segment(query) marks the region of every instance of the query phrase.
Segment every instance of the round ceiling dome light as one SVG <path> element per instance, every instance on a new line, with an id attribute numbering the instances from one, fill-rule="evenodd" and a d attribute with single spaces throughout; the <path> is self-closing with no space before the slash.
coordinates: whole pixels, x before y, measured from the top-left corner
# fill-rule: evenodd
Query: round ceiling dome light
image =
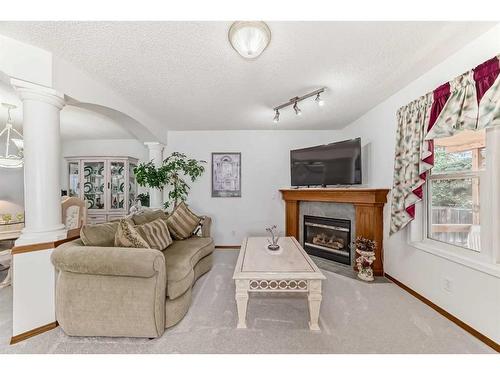
<path id="1" fill-rule="evenodd" d="M 261 21 L 237 21 L 232 24 L 229 30 L 228 37 L 233 48 L 245 59 L 255 59 L 261 55 L 261 54 L 269 44 L 271 37 L 271 32 L 267 24 Z"/>

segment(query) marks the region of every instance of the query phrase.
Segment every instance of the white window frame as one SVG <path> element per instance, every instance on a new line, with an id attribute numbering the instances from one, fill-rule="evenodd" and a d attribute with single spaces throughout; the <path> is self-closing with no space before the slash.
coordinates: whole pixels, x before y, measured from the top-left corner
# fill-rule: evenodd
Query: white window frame
<path id="1" fill-rule="evenodd" d="M 486 174 L 484 170 L 477 170 L 473 171 L 463 171 L 452 173 L 438 173 L 434 174 L 430 173 L 428 174 L 426 183 L 424 186 L 424 193 L 427 198 L 426 201 L 426 220 L 427 218 L 426 237 L 434 241 L 445 243 L 447 242 L 431 238 L 429 231 L 429 227 L 432 225 L 430 215 L 431 214 L 428 210 L 431 204 L 432 196 L 431 181 L 454 180 L 462 180 L 469 179 L 472 181 L 477 178 L 479 181 L 479 195 L 480 199 L 479 206 L 480 219 L 479 221 L 482 225 L 484 222 L 483 212 L 486 207 L 487 210 L 486 204 L 483 205 L 482 198 L 483 188 L 483 184 L 486 177 Z M 459 247 L 460 249 L 464 249 L 468 251 L 472 251 L 477 253 L 482 251 L 451 244 L 454 247 Z M 483 241 L 481 235 L 481 249 L 483 249 Z"/>
<path id="2" fill-rule="evenodd" d="M 429 183 L 424 188 L 423 200 L 416 204 L 415 218 L 409 225 L 407 241 L 409 245 L 418 249 L 447 259 L 466 266 L 495 276 L 500 278 L 500 126 L 486 129 L 486 172 L 480 172 L 480 211 L 481 233 L 481 252 L 476 251 L 428 238 L 428 197 L 427 190 Z"/>

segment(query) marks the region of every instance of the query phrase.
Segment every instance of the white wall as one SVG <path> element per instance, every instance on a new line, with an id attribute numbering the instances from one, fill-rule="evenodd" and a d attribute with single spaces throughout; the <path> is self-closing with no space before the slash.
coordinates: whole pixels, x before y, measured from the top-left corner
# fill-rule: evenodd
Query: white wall
<path id="1" fill-rule="evenodd" d="M 0 221 L 2 215 L 7 213 L 12 215 L 13 219 L 15 219 L 16 215 L 20 213 L 24 213 L 24 182 L 23 168 L 15 169 L 8 169 L 0 168 Z"/>
<path id="2" fill-rule="evenodd" d="M 46 86 L 52 86 L 52 54 L 42 49 L 32 46 L 4 36 L 0 35 L 0 71 L 10 76 Z"/>
<path id="3" fill-rule="evenodd" d="M 12 322 L 12 329 L 13 337 L 20 334 L 56 321 L 55 310 L 55 294 L 54 290 L 55 282 L 55 271 L 50 260 L 53 249 L 46 249 L 39 251 L 23 253 L 14 255 L 12 278 L 13 291 L 12 306 L 13 311 Z"/>
<path id="4" fill-rule="evenodd" d="M 168 144 L 164 155 L 177 151 L 184 152 L 190 157 L 208 161 L 206 171 L 200 180 L 192 184 L 188 202 L 195 212 L 213 217 L 213 233 L 216 245 L 238 245 L 246 235 L 265 235 L 265 228 L 275 223 L 283 234 L 284 228 L 284 206 L 279 189 L 290 186 L 290 170 L 289 153 L 290 149 L 312 146 L 340 140 L 337 131 L 268 131 L 169 131 L 168 136 Z M 242 152 L 242 198 L 211 198 L 211 152 Z"/>
<path id="5" fill-rule="evenodd" d="M 68 157 L 105 156 L 127 156 L 136 158 L 140 161 L 148 161 L 149 154 L 147 149 L 142 142 L 132 139 L 125 139 L 121 140 L 92 140 L 70 141 L 62 142 L 61 178 L 61 188 L 65 190 L 68 188 L 68 169 L 66 160 L 63 158 Z"/>
<path id="6" fill-rule="evenodd" d="M 389 222 L 389 210 L 386 206 L 385 225 L 385 255 L 384 260 L 385 272 L 389 274 L 495 341 L 500 343 L 500 279 L 496 277 L 409 246 L 406 241 L 406 231 L 388 238 Z M 500 52 L 500 25 L 489 31 L 416 80 L 345 128 L 342 133 L 344 137 L 361 136 L 364 143 L 371 142 L 373 156 L 371 160 L 372 186 L 390 188 L 392 184 L 396 127 L 396 112 L 398 108 L 439 86 L 443 83 L 487 60 Z M 444 278 L 452 279 L 454 284 L 452 293 L 443 290 Z"/>

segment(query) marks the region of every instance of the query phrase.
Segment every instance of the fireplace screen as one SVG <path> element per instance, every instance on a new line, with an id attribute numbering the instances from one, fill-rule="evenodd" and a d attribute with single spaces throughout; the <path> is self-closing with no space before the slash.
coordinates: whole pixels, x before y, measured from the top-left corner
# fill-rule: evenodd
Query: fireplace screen
<path id="1" fill-rule="evenodd" d="M 351 224 L 349 220 L 309 216 L 304 216 L 304 249 L 310 254 L 318 256 L 346 264 L 351 264 L 350 251 L 350 247 L 351 235 L 350 230 Z"/>

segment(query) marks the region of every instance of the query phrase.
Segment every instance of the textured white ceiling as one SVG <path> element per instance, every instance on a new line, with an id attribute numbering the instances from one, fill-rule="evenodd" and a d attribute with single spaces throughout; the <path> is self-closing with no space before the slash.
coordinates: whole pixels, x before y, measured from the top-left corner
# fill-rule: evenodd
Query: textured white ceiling
<path id="1" fill-rule="evenodd" d="M 293 116 L 291 109 L 283 110 L 278 127 L 289 129 L 335 129 L 345 126 L 491 27 L 495 23 L 447 22 L 268 22 L 272 35 L 271 44 L 256 61 L 244 61 L 230 46 L 226 37 L 230 22 L 0 22 L 0 33 L 43 48 L 89 72 L 149 114 L 164 123 L 166 129 L 268 129 L 274 127 L 272 107 L 282 103 L 293 97 L 324 86 L 329 90 L 325 95 L 326 105 L 319 110 L 311 102 L 302 104 L 303 117 Z"/>

